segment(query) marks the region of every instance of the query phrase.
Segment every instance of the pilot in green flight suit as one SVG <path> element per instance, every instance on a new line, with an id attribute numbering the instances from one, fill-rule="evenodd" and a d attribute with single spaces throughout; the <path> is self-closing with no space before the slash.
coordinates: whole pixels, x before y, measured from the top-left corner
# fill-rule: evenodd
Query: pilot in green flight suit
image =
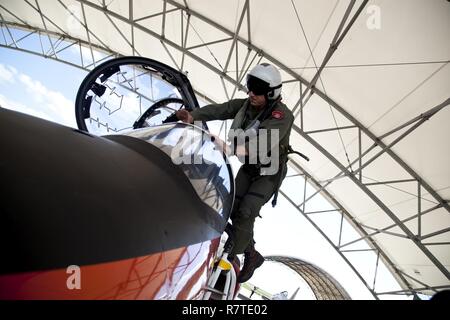
<path id="1" fill-rule="evenodd" d="M 239 143 L 236 138 L 238 134 L 234 136 L 235 147 L 232 153 L 245 160 L 238 173 L 235 181 L 236 189 L 234 206 L 231 214 L 233 247 L 229 257 L 233 257 L 237 254 L 245 253 L 244 265 L 238 277 L 238 282 L 242 283 L 250 279 L 256 269 L 262 265 L 264 259 L 260 253 L 255 250 L 253 236 L 254 222 L 264 204 L 275 194 L 272 204 L 275 205 L 278 188 L 286 175 L 287 167 L 287 158 L 290 133 L 294 119 L 292 112 L 281 101 L 281 88 L 282 84 L 280 72 L 273 66 L 265 63 L 256 66 L 248 73 L 247 80 L 248 98 L 231 100 L 222 104 L 213 104 L 194 110 L 190 113 L 186 110 L 179 110 L 176 114 L 179 119 L 185 122 L 234 119 L 229 132 L 239 132 L 250 137 L 243 143 Z M 264 155 L 252 151 L 256 150 L 249 145 L 250 141 L 259 147 L 261 143 L 268 143 Z M 261 163 L 264 156 L 271 157 L 270 167 L 276 164 L 275 170 L 267 170 L 267 163 Z M 253 139 L 249 130 L 253 130 Z"/>

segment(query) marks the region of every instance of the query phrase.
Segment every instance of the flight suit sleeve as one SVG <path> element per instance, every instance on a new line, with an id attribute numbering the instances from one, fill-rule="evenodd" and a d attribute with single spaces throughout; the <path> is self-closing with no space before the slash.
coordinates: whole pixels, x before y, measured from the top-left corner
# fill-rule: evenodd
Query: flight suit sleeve
<path id="1" fill-rule="evenodd" d="M 222 120 L 233 119 L 239 110 L 243 105 L 245 99 L 234 99 L 227 102 L 220 104 L 212 104 L 205 106 L 201 108 L 194 109 L 191 113 L 195 121 L 203 121 Z"/>

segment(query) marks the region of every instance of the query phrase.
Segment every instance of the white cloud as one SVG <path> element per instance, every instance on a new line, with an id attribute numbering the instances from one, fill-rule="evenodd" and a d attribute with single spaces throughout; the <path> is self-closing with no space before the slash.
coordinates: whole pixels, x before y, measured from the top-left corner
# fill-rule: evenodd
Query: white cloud
<path id="1" fill-rule="evenodd" d="M 50 89 L 38 81 L 25 74 L 19 72 L 11 66 L 5 66 L 0 63 L 0 81 L 6 81 L 10 83 L 20 82 L 24 85 L 23 88 L 26 94 L 21 102 L 9 99 L 5 96 L 0 94 L 0 103 L 2 107 L 13 110 L 25 113 L 41 118 L 62 124 L 67 126 L 76 127 L 73 102 L 65 97 L 62 93 Z"/>
<path id="2" fill-rule="evenodd" d="M 54 121 L 52 116 L 42 111 L 37 109 L 31 108 L 19 102 L 9 99 L 1 94 L 0 95 L 0 106 L 4 108 L 20 112 L 27 114 L 44 119 L 51 121 Z"/>
<path id="3" fill-rule="evenodd" d="M 5 66 L 2 64 L 0 64 L 0 83 L 5 82 L 15 83 L 14 82 L 14 80 L 15 74 L 16 76 L 18 72 L 17 71 L 14 67 L 10 66 Z"/>
<path id="4" fill-rule="evenodd" d="M 32 97 L 37 104 L 36 108 L 43 111 L 47 114 L 52 117 L 52 121 L 60 123 L 64 125 L 75 127 L 76 125 L 74 114 L 74 105 L 72 101 L 68 99 L 61 93 L 57 91 L 50 90 L 40 82 L 24 74 L 20 74 L 19 79 L 25 86 L 26 91 L 31 94 Z"/>

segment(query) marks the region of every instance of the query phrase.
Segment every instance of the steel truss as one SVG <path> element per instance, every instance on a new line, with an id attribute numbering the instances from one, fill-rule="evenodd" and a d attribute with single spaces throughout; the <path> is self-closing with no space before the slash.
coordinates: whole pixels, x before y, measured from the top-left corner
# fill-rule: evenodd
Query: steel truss
<path id="1" fill-rule="evenodd" d="M 109 9 L 105 1 L 99 4 L 83 0 L 77 0 L 82 10 L 82 20 L 72 14 L 63 1 L 58 0 L 58 4 L 78 21 L 85 29 L 87 41 L 72 37 L 40 10 L 39 1 L 23 0 L 39 14 L 44 28 L 39 28 L 30 25 L 20 18 L 20 12 L 13 12 L 0 3 L 0 21 L 3 39 L 0 46 L 37 55 L 64 63 L 87 71 L 103 60 L 121 55 L 106 45 L 104 41 L 91 31 L 85 13 L 85 7 L 96 10 L 107 17 L 112 27 L 117 30 L 136 56 L 140 53 L 136 50 L 134 33 L 136 29 L 159 40 L 163 49 L 177 68 L 183 71 L 185 55 L 206 67 L 220 78 L 226 98 L 233 98 L 238 90 L 245 90 L 241 83 L 249 68 L 263 59 L 272 63 L 293 78 L 285 83 L 299 83 L 300 97 L 292 109 L 296 116 L 300 118 L 300 126 L 294 125 L 294 134 L 306 140 L 340 170 L 338 174 L 324 181 L 317 181 L 295 161 L 291 161 L 295 170 L 305 177 L 305 187 L 308 180 L 317 191 L 307 198 L 306 191 L 300 204 L 294 202 L 293 195 L 282 192 L 283 196 L 303 214 L 329 242 L 354 271 L 375 298 L 385 294 L 411 294 L 415 296 L 424 291 L 433 292 L 450 286 L 431 286 L 423 283 L 399 269 L 382 249 L 378 246 L 374 236 L 383 233 L 408 239 L 415 245 L 446 278 L 450 279 L 450 272 L 429 249 L 430 245 L 440 245 L 449 246 L 450 242 L 423 242 L 428 238 L 450 231 L 450 226 L 444 226 L 441 230 L 428 234 L 422 234 L 422 216 L 442 207 L 450 214 L 449 200 L 444 200 L 423 178 L 394 153 L 392 147 L 403 140 L 410 133 L 450 104 L 449 98 L 427 112 L 380 136 L 376 136 L 316 86 L 322 71 L 368 1 L 364 1 L 350 18 L 355 1 L 351 0 L 325 57 L 310 82 L 267 53 L 251 43 L 250 2 L 246 0 L 243 6 L 237 26 L 234 32 L 189 8 L 186 0 L 183 5 L 171 0 L 164 0 L 162 12 L 137 19 L 133 19 L 133 0 L 129 0 L 129 16 L 123 16 Z M 327 187 L 338 179 L 349 179 L 373 201 L 394 224 L 381 228 L 375 228 L 359 223 L 332 194 Z M 342 217 L 339 239 L 342 235 L 342 219 L 346 219 L 359 233 L 361 237 L 351 242 L 336 245 L 324 231 L 312 221 L 308 215 L 315 212 L 306 212 L 305 206 L 309 200 L 319 193 L 329 200 Z M 388 186 L 401 182 L 417 182 L 418 213 L 402 220 L 368 187 L 381 184 Z M 359 156 L 346 166 L 319 144 L 312 135 L 319 132 L 335 132 L 339 134 L 341 130 L 357 130 L 357 138 L 359 149 Z M 333 113 L 337 112 L 352 124 L 348 126 L 328 128 L 311 131 L 304 131 L 303 118 L 308 109 L 307 104 L 312 95 L 318 96 L 329 105 Z M 372 287 L 367 281 L 345 256 L 346 247 L 360 240 L 365 240 L 377 255 L 375 275 Z M 407 179 L 367 183 L 363 183 L 363 169 L 369 165 L 377 165 L 373 162 L 383 154 L 389 155 L 389 160 L 398 165 L 411 177 Z M 187 48 L 187 41 L 191 27 L 190 20 L 194 18 L 200 20 L 227 35 L 227 37 Z M 218 68 L 196 54 L 192 49 L 222 42 L 230 44 L 226 64 Z M 388 292 L 375 292 L 375 283 L 380 257 L 405 290 Z M 182 23 L 180 31 L 181 46 L 165 37 L 166 14 L 179 11 Z M 57 55 L 73 46 L 80 47 L 80 63 L 75 63 L 65 60 Z M 20 47 L 21 41 L 32 35 L 37 35 L 41 42 L 41 52 Z M 145 27 L 140 22 L 156 16 L 162 16 L 162 26 L 160 34 Z M 422 188 L 430 195 L 435 203 L 433 207 L 422 211 Z M 131 40 L 125 36 L 112 18 L 127 24 L 131 29 Z M 19 28 L 30 32 L 18 40 L 14 38 L 10 28 Z M 404 223 L 416 219 L 418 223 L 417 233 L 413 233 Z M 247 19 L 247 41 L 239 35 L 244 19 Z M 406 128 L 409 128 L 387 145 L 383 140 Z M 362 149 L 362 134 L 373 143 L 366 151 Z M 236 54 L 239 45 L 247 48 L 247 54 L 243 59 Z M 6 21 L 1 13 L 2 9 L 21 23 Z M 107 55 L 99 61 L 95 59 L 93 50 L 102 52 Z M 170 50 L 180 51 L 182 55 L 181 62 L 175 59 Z M 234 56 L 236 69 L 233 76 L 229 69 L 234 51 Z M 369 159 L 363 162 L 363 157 L 373 150 L 379 151 Z M 399 234 L 388 230 L 398 226 L 405 234 Z M 205 95 L 196 92 L 200 97 L 208 102 L 215 102 Z M 89 47 L 89 60 L 83 53 L 82 47 Z M 234 88 L 232 93 L 228 92 L 226 83 L 231 84 Z M 49 47 L 44 49 L 43 38 L 48 39 Z M 47 29 L 50 24 L 57 32 Z M 168 3 L 173 8 L 167 9 Z M 88 59 L 91 63 L 85 63 Z"/>

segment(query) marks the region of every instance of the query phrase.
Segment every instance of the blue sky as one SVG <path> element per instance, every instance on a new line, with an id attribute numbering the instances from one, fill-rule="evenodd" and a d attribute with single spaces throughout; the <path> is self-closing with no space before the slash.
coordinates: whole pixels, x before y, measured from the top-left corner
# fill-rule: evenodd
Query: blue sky
<path id="1" fill-rule="evenodd" d="M 79 86 L 87 73 L 81 69 L 49 59 L 43 59 L 42 57 L 27 53 L 0 47 L 0 104 L 4 107 L 27 113 L 72 127 L 77 127 L 74 116 L 74 104 Z M 73 46 L 58 55 L 75 62 L 79 59 L 78 46 Z M 172 89 L 163 82 L 155 82 L 154 86 L 163 96 Z M 39 42 L 28 41 L 27 46 L 32 47 L 40 46 Z M 89 64 L 90 60 L 84 63 Z"/>
<path id="2" fill-rule="evenodd" d="M 65 64 L 21 51 L 4 48 L 0 48 L 0 106 L 26 113 L 76 128 L 74 103 L 79 86 L 87 74 L 84 70 Z M 52 48 L 46 36 L 42 36 L 40 41 L 36 35 L 32 35 L 17 43 L 20 48 L 41 51 L 42 46 L 47 54 L 51 53 Z M 58 53 L 58 58 L 77 64 L 81 62 L 78 45 L 74 45 Z M 92 62 L 90 50 L 83 47 L 83 59 L 84 65 L 88 65 Z M 11 33 L 16 41 L 29 33 L 10 28 Z M 155 83 L 158 91 L 164 92 L 170 89 L 161 82 Z M 5 28 L 3 34 L 9 44 L 13 42 Z M 67 42 L 60 42 L 57 47 L 56 51 L 69 45 Z M 94 55 L 97 59 L 104 58 L 103 54 L 94 51 Z M 5 43 L 5 38 L 0 41 Z"/>
<path id="3" fill-rule="evenodd" d="M 34 79 L 39 81 L 44 84 L 49 89 L 63 93 L 69 99 L 74 100 L 79 85 L 87 73 L 82 70 L 60 63 L 51 59 L 44 59 L 41 57 L 18 51 L 14 51 L 4 48 L 0 48 L 0 63 L 7 65 L 12 65 L 20 72 L 28 75 Z M 13 86 L 9 88 L 13 90 L 8 94 L 14 94 L 20 92 L 20 88 Z M 46 68 L 42 68 L 44 64 Z"/>
<path id="4" fill-rule="evenodd" d="M 74 115 L 74 103 L 78 87 L 86 73 L 76 68 L 48 59 L 44 60 L 40 57 L 30 54 L 4 48 L 0 48 L 0 103 L 2 107 L 14 109 L 23 112 L 32 114 L 48 120 L 55 121 L 72 127 L 76 126 Z"/>

